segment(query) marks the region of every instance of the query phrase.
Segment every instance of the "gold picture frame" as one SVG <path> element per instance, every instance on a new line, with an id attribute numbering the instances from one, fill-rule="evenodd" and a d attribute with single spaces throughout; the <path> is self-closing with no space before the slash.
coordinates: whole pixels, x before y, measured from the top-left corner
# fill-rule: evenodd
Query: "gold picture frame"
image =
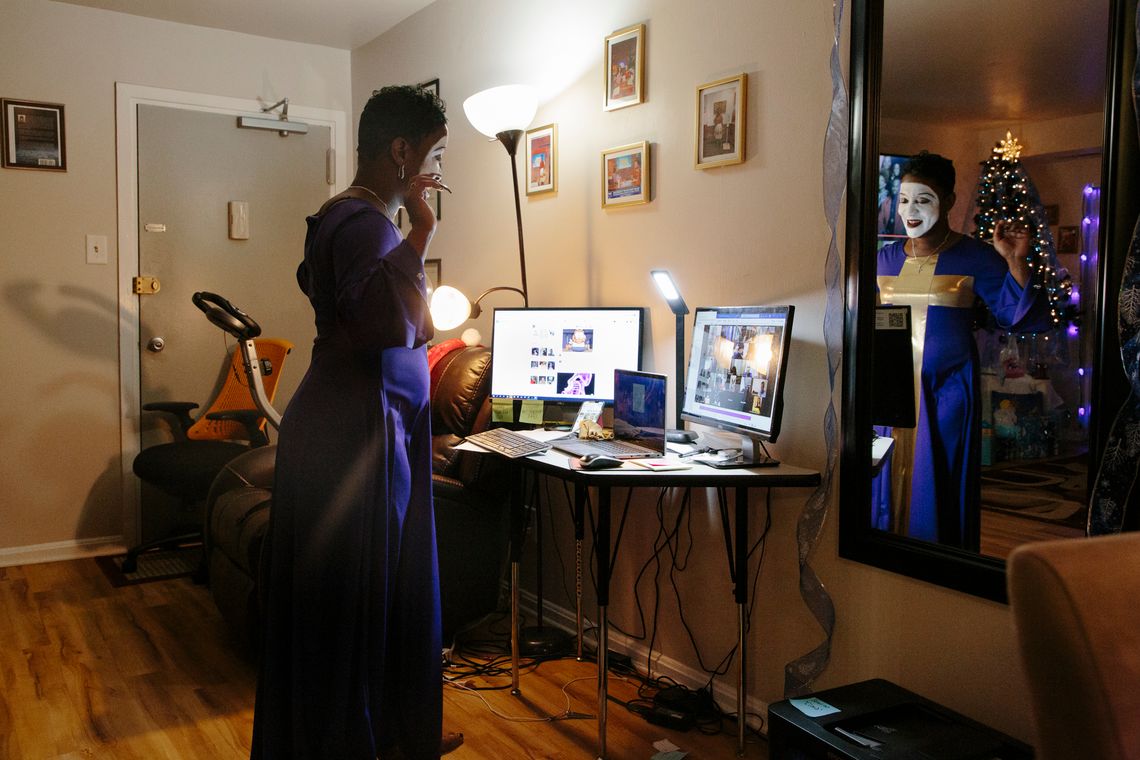
<path id="1" fill-rule="evenodd" d="M 553 123 L 531 129 L 526 131 L 526 196 L 557 191 L 557 126 Z"/>
<path id="2" fill-rule="evenodd" d="M 614 32 L 605 38 L 604 59 L 604 89 L 603 110 L 609 111 L 643 103 L 645 90 L 645 24 L 637 24 Z"/>
<path id="3" fill-rule="evenodd" d="M 602 205 L 603 209 L 650 203 L 651 195 L 650 142 L 644 141 L 609 149 L 602 152 Z"/>
<path id="4" fill-rule="evenodd" d="M 706 169 L 742 163 L 746 156 L 747 73 L 739 74 L 697 86 L 696 94 L 695 168 Z"/>

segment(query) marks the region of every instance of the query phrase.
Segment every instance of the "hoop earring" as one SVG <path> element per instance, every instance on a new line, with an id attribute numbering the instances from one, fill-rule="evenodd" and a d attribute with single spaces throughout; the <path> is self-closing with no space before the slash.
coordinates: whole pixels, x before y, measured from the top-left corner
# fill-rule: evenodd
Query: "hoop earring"
<path id="1" fill-rule="evenodd" d="M 399 167 L 398 175 L 398 179 L 403 180 L 405 179 L 406 172 L 405 171 L 405 167 L 402 163 Z"/>

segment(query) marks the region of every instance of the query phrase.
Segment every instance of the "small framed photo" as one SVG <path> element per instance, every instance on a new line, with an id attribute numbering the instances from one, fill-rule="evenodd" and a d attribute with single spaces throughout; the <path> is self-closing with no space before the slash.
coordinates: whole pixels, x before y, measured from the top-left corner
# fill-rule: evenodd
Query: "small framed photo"
<path id="1" fill-rule="evenodd" d="M 441 259 L 435 258 L 429 258 L 424 260 L 424 271 L 428 281 L 427 284 L 429 299 L 433 290 L 441 284 Z"/>
<path id="2" fill-rule="evenodd" d="M 610 149 L 602 152 L 602 207 L 609 208 L 648 203 L 650 199 L 650 181 L 649 144 L 646 140 L 633 144 Z"/>
<path id="3" fill-rule="evenodd" d="M 1057 251 L 1059 253 L 1070 254 L 1078 252 L 1078 241 L 1079 239 L 1077 226 L 1061 226 L 1058 228 Z"/>
<path id="4" fill-rule="evenodd" d="M 417 87 L 432 92 L 436 97 L 440 97 L 440 80 L 437 78 L 432 80 L 418 84 Z"/>
<path id="5" fill-rule="evenodd" d="M 3 129 L 2 165 L 6 168 L 34 169 L 53 171 L 66 171 L 64 105 L 8 99 L 0 99 Z"/>
<path id="6" fill-rule="evenodd" d="M 528 130 L 526 134 L 526 164 L 527 168 L 526 195 L 532 195 L 557 191 L 557 128 L 554 123 Z"/>
<path id="7" fill-rule="evenodd" d="M 604 110 L 608 111 L 644 103 L 645 63 L 644 55 L 645 35 L 644 23 L 619 30 L 606 37 L 604 57 L 605 71 L 605 83 Z"/>
<path id="8" fill-rule="evenodd" d="M 701 85 L 697 88 L 695 166 L 702 169 L 741 163 L 745 160 L 747 73 L 741 74 Z"/>

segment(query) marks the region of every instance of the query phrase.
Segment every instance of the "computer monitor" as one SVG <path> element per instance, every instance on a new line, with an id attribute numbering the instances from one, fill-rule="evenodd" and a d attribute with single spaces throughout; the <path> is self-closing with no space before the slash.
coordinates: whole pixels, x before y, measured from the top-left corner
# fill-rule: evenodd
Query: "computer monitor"
<path id="1" fill-rule="evenodd" d="M 644 311 L 641 307 L 588 307 L 584 308 L 495 308 L 493 321 L 491 396 L 499 398 L 540 399 L 545 401 L 576 404 L 586 401 L 612 402 L 614 398 L 614 369 L 640 370 Z"/>
<path id="2" fill-rule="evenodd" d="M 738 433 L 742 436 L 740 457 L 724 462 L 706 462 L 715 466 L 756 466 L 775 463 L 763 450 L 763 441 L 775 441 L 779 433 L 782 411 L 782 394 L 790 346 L 794 306 L 698 307 L 695 312 L 682 415 L 683 419 Z"/>

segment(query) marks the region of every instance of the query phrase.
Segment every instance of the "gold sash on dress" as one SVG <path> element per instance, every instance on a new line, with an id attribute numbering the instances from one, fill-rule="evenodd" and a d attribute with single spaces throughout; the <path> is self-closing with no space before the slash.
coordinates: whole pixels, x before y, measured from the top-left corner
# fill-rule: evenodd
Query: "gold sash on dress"
<path id="1" fill-rule="evenodd" d="M 881 275 L 877 277 L 880 304 L 909 305 L 911 309 L 914 393 L 916 417 L 920 408 L 921 390 L 921 373 L 928 307 L 935 306 L 958 308 L 972 308 L 975 300 L 973 285 L 974 277 L 969 275 L 936 275 L 939 253 L 919 260 L 907 256 L 898 275 L 892 276 Z M 891 476 L 891 531 L 905 535 L 908 529 L 915 444 L 915 429 L 893 428 L 892 435 L 895 439 Z"/>

